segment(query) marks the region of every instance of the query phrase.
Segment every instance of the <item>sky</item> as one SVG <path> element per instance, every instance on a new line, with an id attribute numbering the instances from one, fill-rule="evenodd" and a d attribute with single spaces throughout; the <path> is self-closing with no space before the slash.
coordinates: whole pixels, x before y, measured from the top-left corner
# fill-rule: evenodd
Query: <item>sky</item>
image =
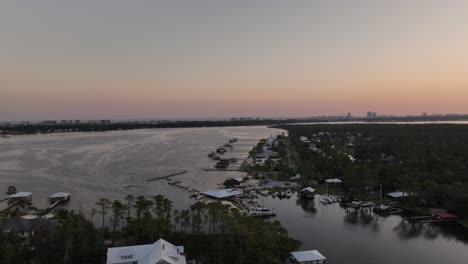
<path id="1" fill-rule="evenodd" d="M 188 0 L 184 1 L 124 0 L 2 0 L 0 4 L 0 120 L 175 118 L 202 118 L 243 116 L 266 117 L 299 117 L 323 115 L 363 115 L 368 111 L 399 115 L 429 113 L 468 113 L 468 1 L 460 0 L 294 0 L 290 1 L 262 0 Z"/>

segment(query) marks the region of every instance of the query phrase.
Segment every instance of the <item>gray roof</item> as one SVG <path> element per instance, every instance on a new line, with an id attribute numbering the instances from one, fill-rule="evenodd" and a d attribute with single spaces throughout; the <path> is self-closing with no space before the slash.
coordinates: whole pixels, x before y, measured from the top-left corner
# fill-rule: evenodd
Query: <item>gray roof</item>
<path id="1" fill-rule="evenodd" d="M 320 260 L 324 260 L 326 259 L 319 251 L 315 250 L 311 250 L 307 251 L 303 251 L 293 252 L 291 254 L 297 261 L 301 262 L 314 261 Z"/>
<path id="2" fill-rule="evenodd" d="M 303 189 L 302 188 L 301 192 L 305 192 L 314 193 L 315 191 L 315 189 L 311 187 L 307 187 Z"/>
<path id="3" fill-rule="evenodd" d="M 209 196 L 214 197 L 219 199 L 224 198 L 235 196 L 242 194 L 242 191 L 235 189 L 225 189 L 221 190 L 209 190 L 201 193 Z"/>
<path id="4" fill-rule="evenodd" d="M 3 232 L 14 233 L 32 232 L 34 231 L 46 229 L 56 226 L 56 221 L 50 220 L 51 219 L 41 218 L 42 217 L 31 219 L 27 219 L 19 217 L 15 217 L 13 218 L 7 219 L 1 227 L 2 227 Z"/>
<path id="5" fill-rule="evenodd" d="M 32 193 L 30 192 L 20 192 L 13 194 L 9 197 L 12 198 L 24 198 L 32 196 Z"/>
<path id="6" fill-rule="evenodd" d="M 50 196 L 50 198 L 64 198 L 70 196 L 70 193 L 64 192 L 60 192 L 56 193 Z"/>

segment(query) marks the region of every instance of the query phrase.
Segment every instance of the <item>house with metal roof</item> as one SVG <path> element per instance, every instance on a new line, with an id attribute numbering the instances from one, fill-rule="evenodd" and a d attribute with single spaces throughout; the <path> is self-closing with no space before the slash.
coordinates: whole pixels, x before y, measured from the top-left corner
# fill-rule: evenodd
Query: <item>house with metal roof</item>
<path id="1" fill-rule="evenodd" d="M 339 179 L 335 178 L 331 179 L 326 179 L 325 182 L 328 183 L 339 183 L 343 182 Z"/>
<path id="2" fill-rule="evenodd" d="M 11 201 L 28 200 L 30 201 L 32 198 L 32 193 L 30 192 L 20 192 L 13 194 L 9 196 L 9 198 Z"/>
<path id="3" fill-rule="evenodd" d="M 237 189 L 224 189 L 220 190 L 209 190 L 201 193 L 212 198 L 219 199 L 224 199 L 234 197 L 242 194 L 242 191 Z"/>
<path id="4" fill-rule="evenodd" d="M 386 195 L 390 197 L 390 198 L 397 199 L 402 199 L 406 197 L 409 197 L 415 195 L 414 193 L 410 192 L 404 192 L 398 191 L 396 192 L 391 192 Z"/>
<path id="5" fill-rule="evenodd" d="M 184 254 L 184 246 L 175 246 L 169 242 L 163 239 L 160 239 L 152 244 L 121 247 L 109 248 L 107 252 L 107 259 L 106 264 L 180 264 L 187 264 Z"/>

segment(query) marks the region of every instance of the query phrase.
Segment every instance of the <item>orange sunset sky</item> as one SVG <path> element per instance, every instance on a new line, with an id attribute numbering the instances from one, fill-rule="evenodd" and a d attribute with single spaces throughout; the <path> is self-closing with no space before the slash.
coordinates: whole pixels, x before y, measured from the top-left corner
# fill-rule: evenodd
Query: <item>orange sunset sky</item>
<path id="1" fill-rule="evenodd" d="M 280 117 L 346 114 L 363 115 L 369 110 L 384 114 L 468 113 L 468 1 L 447 0 L 379 1 L 348 0 L 286 1 L 141 1 L 137 0 L 23 1 L 7 0 L 0 2 L 0 120 L 158 118 L 193 118 L 241 116 Z"/>

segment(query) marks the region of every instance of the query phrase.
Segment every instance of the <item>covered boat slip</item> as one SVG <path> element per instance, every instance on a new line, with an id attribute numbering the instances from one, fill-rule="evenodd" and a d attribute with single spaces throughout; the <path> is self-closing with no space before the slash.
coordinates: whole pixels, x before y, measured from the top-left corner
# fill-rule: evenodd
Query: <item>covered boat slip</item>
<path id="1" fill-rule="evenodd" d="M 52 194 L 49 198 L 50 201 L 53 202 L 59 200 L 69 200 L 70 198 L 70 193 L 64 192 L 60 192 Z"/>
<path id="2" fill-rule="evenodd" d="M 30 201 L 32 198 L 32 193 L 30 192 L 19 192 L 14 194 L 13 194 L 8 197 L 11 201 L 28 200 Z"/>
<path id="3" fill-rule="evenodd" d="M 325 263 L 326 257 L 321 254 L 318 250 L 310 250 L 306 251 L 303 251 L 291 252 L 291 256 L 288 259 L 286 263 L 289 264 L 295 263 L 302 264 L 321 264 Z"/>

